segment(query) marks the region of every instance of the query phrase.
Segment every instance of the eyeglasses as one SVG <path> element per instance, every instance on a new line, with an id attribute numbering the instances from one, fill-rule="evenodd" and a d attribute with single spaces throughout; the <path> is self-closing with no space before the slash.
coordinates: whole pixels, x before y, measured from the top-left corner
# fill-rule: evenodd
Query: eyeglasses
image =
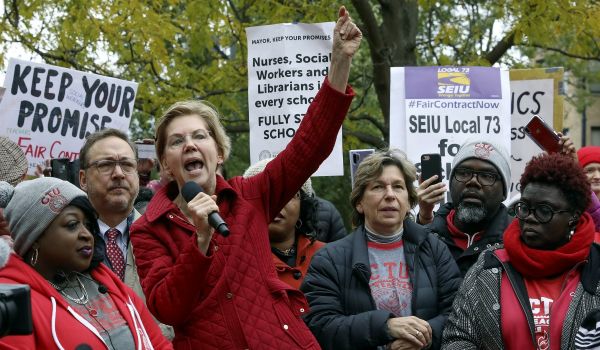
<path id="1" fill-rule="evenodd" d="M 537 220 L 541 223 L 546 223 L 552 220 L 554 214 L 565 212 L 571 212 L 568 210 L 554 210 L 550 205 L 546 204 L 539 204 L 534 207 L 531 207 L 525 203 L 520 201 L 515 204 L 514 208 L 516 216 L 521 220 L 525 220 L 530 214 L 532 212 Z"/>
<path id="2" fill-rule="evenodd" d="M 459 168 L 454 171 L 454 178 L 458 181 L 464 183 L 468 182 L 475 176 L 477 177 L 477 181 L 483 186 L 492 186 L 496 181 L 499 177 L 499 175 L 491 172 L 477 171 L 470 169 L 463 168 Z"/>
<path id="3" fill-rule="evenodd" d="M 137 164 L 135 161 L 126 159 L 120 160 L 110 160 L 104 159 L 106 160 L 99 160 L 88 164 L 87 168 L 94 167 L 97 169 L 100 174 L 105 175 L 109 175 L 113 173 L 116 165 L 118 164 L 120 168 L 123 173 L 129 175 L 135 173 L 137 169 Z"/>
<path id="4" fill-rule="evenodd" d="M 210 131 L 199 129 L 190 134 L 184 135 L 179 134 L 168 137 L 167 146 L 174 149 L 181 148 L 185 143 L 189 135 L 193 142 L 201 142 L 206 140 L 213 136 Z"/>

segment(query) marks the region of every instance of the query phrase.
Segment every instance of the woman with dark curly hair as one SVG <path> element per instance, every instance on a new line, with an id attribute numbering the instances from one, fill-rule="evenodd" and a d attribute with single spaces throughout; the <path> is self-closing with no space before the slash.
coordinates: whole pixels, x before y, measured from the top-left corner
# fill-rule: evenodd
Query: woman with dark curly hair
<path id="1" fill-rule="evenodd" d="M 593 221 L 586 210 L 590 202 L 591 191 L 584 173 L 572 157 L 559 154 L 545 154 L 533 158 L 528 164 L 521 178 L 521 198 L 514 206 L 517 219 L 504 232 L 504 247 L 486 251 L 468 273 L 457 295 L 444 332 L 443 349 L 573 349 L 578 328 L 588 313 L 600 305 L 600 246 L 593 244 L 595 232 Z"/>
<path id="2" fill-rule="evenodd" d="M 143 301 L 108 268 L 102 263 L 105 252 L 103 240 L 99 238 L 99 230 L 95 212 L 85 193 L 69 182 L 49 177 L 22 182 L 14 188 L 6 182 L 0 182 L 0 206 L 4 211 L 14 243 L 14 252 L 0 272 L 0 284 L 28 284 L 31 289 L 32 334 L 7 336 L 0 339 L 0 349 L 77 349 L 82 348 L 115 350 L 120 349 L 148 350 L 153 349 L 172 349 L 172 345 L 164 337 Z M 2 320 L 7 323 L 11 320 Z"/>
<path id="3" fill-rule="evenodd" d="M 314 196 L 310 178 L 302 186 L 300 190 L 284 207 L 268 226 L 269 238 L 273 260 L 279 279 L 293 287 L 299 289 L 314 254 L 324 246 L 323 242 L 316 240 L 316 214 L 317 202 Z M 243 174 L 245 178 L 253 176 L 263 171 L 266 165 L 272 159 L 266 159 L 258 162 L 249 167 Z"/>

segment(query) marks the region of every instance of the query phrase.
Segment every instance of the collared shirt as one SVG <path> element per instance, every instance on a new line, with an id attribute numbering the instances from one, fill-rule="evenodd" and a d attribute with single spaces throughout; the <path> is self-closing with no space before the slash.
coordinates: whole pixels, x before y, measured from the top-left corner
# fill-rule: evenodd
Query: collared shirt
<path id="1" fill-rule="evenodd" d="M 121 234 L 117 237 L 116 241 L 119 248 L 123 253 L 126 261 L 127 259 L 127 250 L 130 239 L 129 238 L 129 228 L 133 219 L 134 212 L 132 210 L 132 213 L 115 227 Z M 98 219 L 98 223 L 100 231 L 100 235 L 102 239 L 106 242 L 106 232 L 112 228 L 103 222 L 102 220 Z"/>

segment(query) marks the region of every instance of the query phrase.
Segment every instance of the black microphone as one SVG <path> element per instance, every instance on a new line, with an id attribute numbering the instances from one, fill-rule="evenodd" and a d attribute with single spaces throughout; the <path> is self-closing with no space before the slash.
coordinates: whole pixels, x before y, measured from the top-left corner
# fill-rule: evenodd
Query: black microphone
<path id="1" fill-rule="evenodd" d="M 230 232 L 228 227 L 217 211 L 213 211 L 213 212 L 209 214 L 208 219 L 210 226 L 217 230 L 223 237 L 227 237 Z M 187 181 L 184 185 L 181 190 L 182 197 L 188 202 L 192 200 L 199 192 L 204 192 L 202 187 L 196 183 L 192 181 Z"/>
<path id="2" fill-rule="evenodd" d="M 77 350 L 92 350 L 92 347 L 89 345 L 84 343 L 79 345 L 74 349 Z"/>

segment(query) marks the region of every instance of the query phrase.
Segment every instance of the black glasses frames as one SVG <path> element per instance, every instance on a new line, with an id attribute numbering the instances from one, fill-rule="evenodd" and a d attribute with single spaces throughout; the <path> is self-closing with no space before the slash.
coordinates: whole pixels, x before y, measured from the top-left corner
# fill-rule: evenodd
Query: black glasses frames
<path id="1" fill-rule="evenodd" d="M 552 220 L 555 214 L 566 212 L 571 212 L 568 210 L 557 210 L 553 209 L 550 205 L 542 203 L 532 207 L 524 202 L 520 201 L 515 204 L 514 208 L 515 216 L 521 220 L 525 220 L 532 212 L 537 220 L 541 223 L 547 223 Z"/>
<path id="2" fill-rule="evenodd" d="M 464 168 L 459 168 L 454 171 L 454 178 L 458 181 L 464 183 L 468 183 L 475 175 L 478 182 L 483 186 L 492 186 L 496 182 L 500 175 L 490 172 L 482 171 L 478 171 L 470 169 Z"/>

